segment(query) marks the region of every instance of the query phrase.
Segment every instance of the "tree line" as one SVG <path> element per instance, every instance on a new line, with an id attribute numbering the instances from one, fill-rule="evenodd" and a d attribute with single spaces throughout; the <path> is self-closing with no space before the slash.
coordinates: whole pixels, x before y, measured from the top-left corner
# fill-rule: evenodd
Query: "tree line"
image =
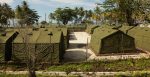
<path id="1" fill-rule="evenodd" d="M 122 24 L 122 23 L 126 23 L 131 26 L 135 26 L 141 23 L 149 23 L 150 21 L 150 1 L 148 0 L 105 0 L 104 2 L 100 4 L 101 3 L 96 3 L 97 6 L 94 9 L 90 10 L 86 10 L 82 7 L 68 8 L 70 7 L 62 8 L 57 8 L 54 12 L 49 14 L 49 17 L 52 23 L 53 19 L 55 22 L 56 20 L 58 24 L 63 24 L 65 25 L 69 23 L 67 22 L 71 22 L 75 24 L 88 23 L 94 23 L 98 24 L 98 22 L 103 23 L 110 23 L 112 25 L 117 23 Z"/>
<path id="2" fill-rule="evenodd" d="M 100 9 L 99 7 L 96 7 L 93 12 L 93 10 L 86 10 L 82 7 L 76 7 L 72 9 L 73 8 L 66 7 L 64 8 L 57 8 L 54 12 L 49 14 L 49 18 L 51 21 L 52 24 L 52 21 L 57 21 L 57 24 L 64 24 L 65 25 L 69 23 L 67 22 L 72 22 L 74 24 L 89 23 L 93 24 L 91 23 L 93 23 L 92 20 L 94 19 L 98 20 L 99 19 L 98 16 L 93 17 L 95 16 L 93 15 L 99 15 L 101 10 Z"/>
<path id="3" fill-rule="evenodd" d="M 30 9 L 29 6 L 26 1 L 23 1 L 22 4 L 17 6 L 16 9 L 12 9 L 7 3 L 1 4 L 0 5 L 0 23 L 1 27 L 5 27 L 10 26 L 11 22 L 10 24 L 10 21 L 13 21 L 13 25 L 14 27 L 14 23 L 16 20 L 19 24 L 19 25 L 23 26 L 24 25 L 29 25 L 29 26 L 34 24 L 38 22 L 40 16 L 38 15 L 37 11 L 33 10 L 35 9 Z"/>
<path id="4" fill-rule="evenodd" d="M 131 26 L 134 26 L 138 24 L 147 22 L 148 24 L 150 21 L 150 1 L 148 0 L 106 0 L 102 3 L 97 3 L 95 8 L 90 10 L 87 10 L 82 7 L 69 8 L 69 7 L 62 8 L 58 8 L 53 12 L 49 14 L 49 18 L 51 21 L 51 23 L 57 22 L 58 25 L 63 24 L 65 25 L 69 23 L 69 22 L 72 24 L 81 24 L 83 23 L 94 24 L 94 23 L 98 25 L 100 23 L 110 23 L 111 25 L 113 24 L 120 23 L 118 24 L 126 23 Z M 10 25 L 10 21 L 13 21 L 13 25 L 14 25 L 14 21 L 17 21 L 21 26 L 26 25 L 32 25 L 36 23 L 38 24 L 39 17 L 40 17 L 37 12 L 33 9 L 29 8 L 29 6 L 26 1 L 23 1 L 21 5 L 19 5 L 14 9 L 11 8 L 8 4 L 4 3 L 5 4 L 0 4 L 0 23 L 1 27 L 6 27 Z M 43 22 L 41 23 L 45 23 L 47 22 Z"/>

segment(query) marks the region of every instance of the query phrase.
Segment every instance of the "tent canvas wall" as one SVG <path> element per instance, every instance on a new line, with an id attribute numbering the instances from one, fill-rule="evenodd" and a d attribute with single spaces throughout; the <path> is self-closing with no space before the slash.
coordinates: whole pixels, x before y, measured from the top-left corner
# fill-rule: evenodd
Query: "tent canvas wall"
<path id="1" fill-rule="evenodd" d="M 51 37 L 48 35 L 50 31 L 41 31 L 39 38 L 37 39 L 36 48 L 36 52 L 40 53 L 38 54 L 39 58 L 39 60 L 38 58 L 39 62 L 41 61 L 46 62 L 53 63 L 51 64 L 56 64 L 60 62 L 62 60 L 64 51 L 64 42 L 63 35 L 61 31 L 52 31 L 53 35 Z M 43 37 L 44 35 L 44 39 Z"/>
<path id="2" fill-rule="evenodd" d="M 9 61 L 11 59 L 12 47 L 12 41 L 14 40 L 18 33 L 12 30 L 7 30 L 6 32 L 5 30 L 6 35 L 3 35 L 3 32 L 0 32 L 1 36 L 0 34 L 0 62 L 7 61 Z"/>
<path id="3" fill-rule="evenodd" d="M 91 43 L 90 45 L 93 50 L 97 55 L 101 54 L 114 53 L 123 53 L 136 52 L 134 40 L 134 38 L 130 36 L 125 34 L 121 31 L 107 28 L 100 27 L 96 29 L 93 34 L 91 39 Z"/>
<path id="4" fill-rule="evenodd" d="M 120 28 L 118 29 L 129 35 L 135 38 L 135 42 L 136 48 L 142 49 L 143 50 L 150 51 L 150 46 L 149 48 L 150 44 L 150 28 L 145 27 L 141 27 L 137 26 L 135 27 L 127 26 L 123 26 Z"/>
<path id="5" fill-rule="evenodd" d="M 30 50 L 30 52 L 35 53 L 36 53 L 36 57 L 37 63 L 59 63 L 61 61 L 62 57 L 62 52 L 64 52 L 64 49 L 62 48 L 64 45 L 63 40 L 63 36 L 61 31 L 57 31 L 53 32 L 55 31 L 46 30 L 43 28 L 44 29 L 40 29 L 37 31 L 28 30 L 32 32 L 32 35 L 29 35 L 30 39 L 28 43 L 28 50 Z M 14 50 L 13 51 L 13 58 L 12 60 L 16 62 L 25 62 L 27 60 L 26 57 L 27 56 L 26 53 L 25 49 L 26 44 L 24 43 L 22 39 L 21 34 L 19 34 L 17 38 L 14 40 L 13 45 Z M 54 34 L 51 37 L 51 43 L 50 40 L 50 35 L 49 37 L 48 33 L 51 32 Z"/>

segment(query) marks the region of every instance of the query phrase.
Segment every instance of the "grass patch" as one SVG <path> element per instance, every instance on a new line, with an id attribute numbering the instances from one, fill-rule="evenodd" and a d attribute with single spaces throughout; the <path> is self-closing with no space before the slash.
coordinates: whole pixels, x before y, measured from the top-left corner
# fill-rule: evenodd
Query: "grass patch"
<path id="1" fill-rule="evenodd" d="M 26 74 L 0 74 L 0 77 L 28 77 L 28 75 Z M 44 74 L 45 75 L 43 75 L 40 74 L 35 76 L 40 77 L 62 77 L 64 76 L 59 76 L 55 75 L 57 76 L 52 76 Z M 78 76 L 73 76 L 69 75 L 71 76 L 68 75 L 67 77 L 80 77 Z"/>
<path id="2" fill-rule="evenodd" d="M 100 71 L 104 72 L 107 71 L 105 72 L 111 71 L 109 72 L 113 71 L 117 71 L 115 72 L 122 71 L 145 71 L 150 70 L 150 59 L 135 59 L 137 60 L 131 59 L 125 59 L 127 60 L 123 60 L 109 61 L 110 60 L 106 61 L 94 61 L 90 62 L 78 63 L 68 63 L 61 65 L 50 66 L 47 70 L 50 71 L 59 71 L 72 72 L 76 71 L 77 72 L 86 72 L 95 71 L 102 72 Z"/>
<path id="3" fill-rule="evenodd" d="M 88 63 L 83 63 L 81 64 L 67 64 L 56 66 L 52 66 L 47 69 L 50 71 L 62 71 L 69 72 L 76 71 L 80 71 L 84 72 L 89 71 L 92 69 L 92 65 L 90 63 L 86 64 Z"/>

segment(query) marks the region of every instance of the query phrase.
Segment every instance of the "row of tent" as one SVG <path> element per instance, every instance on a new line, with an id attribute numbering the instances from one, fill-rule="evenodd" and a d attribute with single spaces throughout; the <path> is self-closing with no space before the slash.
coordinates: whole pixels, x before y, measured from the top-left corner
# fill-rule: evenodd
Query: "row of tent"
<path id="1" fill-rule="evenodd" d="M 91 41 L 90 46 L 92 50 L 96 53 L 96 55 L 104 54 L 117 53 L 134 53 L 138 52 L 137 49 L 140 49 L 150 51 L 149 47 L 150 45 L 150 29 L 146 27 L 144 28 L 143 26 L 143 28 L 136 26 L 137 27 L 127 26 L 123 26 L 119 27 L 109 26 L 103 25 L 105 26 L 91 26 L 87 27 L 86 31 L 91 34 Z"/>
<path id="2" fill-rule="evenodd" d="M 60 62 L 62 59 L 65 52 L 65 50 L 68 46 L 68 32 L 67 28 L 31 28 L 27 29 L 6 29 L 5 32 L 6 33 L 5 35 L 2 31 L 0 37 L 0 62 L 6 61 L 10 61 L 19 62 L 23 63 L 27 61 L 27 57 L 28 55 L 27 51 L 28 51 L 36 57 L 36 61 L 39 63 L 51 63 L 55 64 Z"/>

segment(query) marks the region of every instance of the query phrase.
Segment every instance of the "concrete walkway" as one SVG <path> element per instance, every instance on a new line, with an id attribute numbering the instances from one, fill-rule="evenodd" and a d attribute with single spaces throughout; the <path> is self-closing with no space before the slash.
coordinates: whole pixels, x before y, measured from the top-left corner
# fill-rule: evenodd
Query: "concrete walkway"
<path id="1" fill-rule="evenodd" d="M 65 61 L 74 62 L 84 61 L 92 55 L 90 52 L 86 52 L 86 47 L 88 42 L 89 45 L 91 38 L 91 37 L 88 33 L 84 32 L 73 32 L 70 34 L 70 38 L 69 43 L 70 45 L 68 50 L 67 48 L 65 55 L 64 54 Z"/>
<path id="2" fill-rule="evenodd" d="M 88 33 L 84 32 L 73 32 L 70 34 L 70 38 L 69 43 L 72 44 L 86 44 L 88 43 L 86 42 L 90 43 L 91 37 Z M 87 40 L 88 40 L 89 41 L 87 41 Z"/>

